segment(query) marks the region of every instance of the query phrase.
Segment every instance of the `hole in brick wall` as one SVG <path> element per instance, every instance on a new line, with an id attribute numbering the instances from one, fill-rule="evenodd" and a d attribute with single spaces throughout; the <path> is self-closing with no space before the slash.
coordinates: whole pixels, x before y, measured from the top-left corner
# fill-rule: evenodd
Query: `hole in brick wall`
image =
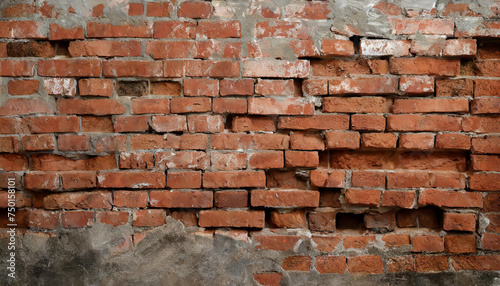
<path id="1" fill-rule="evenodd" d="M 320 207 L 341 207 L 341 202 L 340 204 L 339 197 L 341 196 L 341 192 L 340 189 L 322 188 L 319 189 L 320 193 Z"/>
<path id="2" fill-rule="evenodd" d="M 56 54 L 55 44 L 51 42 L 45 41 L 17 41 L 15 42 L 11 42 L 7 43 L 7 55 L 10 57 L 41 57 L 45 58 L 50 57 L 54 57 Z"/>
<path id="3" fill-rule="evenodd" d="M 233 119 L 237 116 L 233 115 L 227 115 L 226 118 L 225 129 L 230 130 L 232 129 L 232 123 Z"/>
<path id="4" fill-rule="evenodd" d="M 54 44 L 56 52 L 56 55 L 61 56 L 70 57 L 69 48 L 69 41 L 52 41 L 53 45 Z"/>
<path id="5" fill-rule="evenodd" d="M 353 229 L 358 230 L 365 229 L 364 220 L 364 214 L 344 213 L 337 213 L 336 216 L 336 229 L 342 230 L 349 229 Z"/>
<path id="6" fill-rule="evenodd" d="M 415 227 L 420 228 L 427 228 L 438 229 L 442 227 L 442 222 L 443 212 L 440 208 L 434 207 L 424 207 L 426 208 L 416 209 L 411 210 L 405 209 L 399 210 L 397 213 L 397 226 L 401 228 Z"/>
<path id="7" fill-rule="evenodd" d="M 294 96 L 301 97 L 303 96 L 302 85 L 302 79 L 295 79 L 293 80 L 294 86 Z"/>
<path id="8" fill-rule="evenodd" d="M 356 55 L 357 54 L 359 54 L 360 44 L 361 37 L 359 36 L 352 36 L 348 39 L 353 42 L 354 47 Z"/>
<path id="9" fill-rule="evenodd" d="M 119 81 L 116 86 L 117 92 L 119 96 L 142 96 L 147 95 L 148 91 L 148 82 L 146 81 Z"/>
<path id="10" fill-rule="evenodd" d="M 461 59 L 460 72 L 461 75 L 464 76 L 479 76 L 481 75 L 481 71 L 477 68 L 476 63 L 471 59 Z"/>
<path id="11" fill-rule="evenodd" d="M 500 40 L 494 39 L 477 39 L 478 49 L 478 58 L 482 60 L 489 59 L 499 59 L 500 57 Z"/>

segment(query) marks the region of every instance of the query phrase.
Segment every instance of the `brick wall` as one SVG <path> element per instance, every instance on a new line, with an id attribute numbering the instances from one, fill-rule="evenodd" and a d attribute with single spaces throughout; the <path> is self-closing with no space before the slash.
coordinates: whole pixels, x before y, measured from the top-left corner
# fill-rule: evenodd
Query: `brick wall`
<path id="1" fill-rule="evenodd" d="M 499 1 L 484 7 L 442 1 L 426 9 L 366 1 L 367 7 L 355 13 L 370 15 L 366 24 L 349 22 L 350 8 L 331 1 L 179 1 L 97 4 L 72 1 L 65 3 L 8 1 L 1 5 L 0 42 L 0 218 L 2 227 L 7 227 L 7 178 L 16 178 L 16 221 L 22 233 L 48 233 L 52 236 L 101 224 L 131 225 L 131 248 L 172 216 L 199 236 L 225 235 L 255 246 L 254 251 L 264 254 L 278 252 L 288 253 L 272 267 L 252 273 L 255 283 L 274 286 L 294 272 L 355 275 L 424 272 L 500 271 L 500 116 L 500 41 Z"/>

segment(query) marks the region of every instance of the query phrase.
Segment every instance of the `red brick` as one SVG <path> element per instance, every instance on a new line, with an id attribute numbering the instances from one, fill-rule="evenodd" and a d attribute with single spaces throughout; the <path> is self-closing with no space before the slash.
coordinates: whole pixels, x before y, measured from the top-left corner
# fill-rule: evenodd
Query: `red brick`
<path id="1" fill-rule="evenodd" d="M 415 236 L 412 241 L 413 246 L 412 251 L 413 252 L 440 252 L 444 251 L 444 247 L 443 238 L 439 236 L 433 235 L 424 235 L 420 236 Z"/>
<path id="2" fill-rule="evenodd" d="M 488 96 L 500 96 L 500 81 L 498 80 L 486 79 L 477 79 L 475 80 L 474 81 L 474 93 L 475 97 Z M 471 83 L 471 90 L 472 88 L 472 81 Z"/>
<path id="3" fill-rule="evenodd" d="M 144 98 L 132 98 L 131 103 L 132 113 L 137 114 L 146 114 L 150 113 L 155 114 L 169 114 L 169 99 L 167 98 L 160 99 Z"/>
<path id="4" fill-rule="evenodd" d="M 155 131 L 160 132 L 170 132 L 183 131 L 187 131 L 187 121 L 186 116 L 176 115 L 170 115 L 168 116 L 153 116 L 152 119 L 152 124 L 151 126 Z"/>
<path id="5" fill-rule="evenodd" d="M 423 58 L 390 58 L 390 72 L 393 74 L 410 74 L 419 75 L 442 76 L 456 76 L 460 74 L 460 61 L 457 59 L 445 59 Z"/>
<path id="6" fill-rule="evenodd" d="M 472 149 L 473 153 L 480 154 L 486 154 L 490 153 L 495 154 L 500 154 L 500 136 L 486 136 L 488 137 L 478 138 L 473 138 L 472 141 Z"/>
<path id="7" fill-rule="evenodd" d="M 92 137 L 91 141 L 94 148 L 98 153 L 105 152 L 127 151 L 127 135 L 98 135 Z"/>
<path id="8" fill-rule="evenodd" d="M 24 180 L 25 188 L 29 190 L 50 190 L 54 191 L 59 189 L 59 176 L 54 173 L 37 173 L 39 172 L 33 173 L 34 172 L 25 174 Z"/>
<path id="9" fill-rule="evenodd" d="M 12 153 L 16 153 L 19 152 L 20 146 L 21 148 L 20 143 L 17 136 L 10 136 L 6 137 L 0 137 L 0 152 Z"/>
<path id="10" fill-rule="evenodd" d="M 387 173 L 387 188 L 416 188 L 421 187 L 444 188 L 452 188 L 461 189 L 465 188 L 465 178 L 464 174 L 456 173 L 431 172 L 425 171 L 396 171 Z"/>
<path id="11" fill-rule="evenodd" d="M 434 205 L 440 207 L 444 206 L 447 207 L 464 207 L 468 208 L 475 207 L 482 207 L 482 195 L 479 193 L 475 193 L 455 191 L 443 191 L 435 189 L 426 189 L 422 191 L 421 190 L 418 201 L 419 205 Z"/>
<path id="12" fill-rule="evenodd" d="M 213 192 L 209 191 L 150 191 L 150 203 L 151 207 L 174 208 L 211 208 L 213 205 Z"/>
<path id="13" fill-rule="evenodd" d="M 297 168 L 297 167 L 304 168 L 309 168 L 318 167 L 319 163 L 319 157 L 318 152 L 295 151 L 285 151 L 285 165 L 286 167 Z"/>
<path id="14" fill-rule="evenodd" d="M 30 212 L 28 216 L 28 226 L 46 229 L 55 229 L 58 227 L 59 223 L 59 218 L 60 214 L 56 212 L 36 209 Z"/>
<path id="15" fill-rule="evenodd" d="M 116 117 L 114 127 L 115 125 L 115 132 L 141 132 L 148 131 L 149 127 L 148 123 L 149 119 L 149 116 L 123 116 L 121 117 Z"/>
<path id="16" fill-rule="evenodd" d="M 323 55 L 334 56 L 351 56 L 355 54 L 353 42 L 349 41 L 341 40 L 327 39 L 323 39 L 321 42 L 321 52 Z"/>
<path id="17" fill-rule="evenodd" d="M 325 150 L 325 143 L 322 134 L 310 133 L 311 134 L 300 132 L 295 132 L 290 135 L 290 149 L 299 150 Z"/>
<path id="18" fill-rule="evenodd" d="M 369 148 L 395 148 L 397 143 L 397 138 L 394 134 L 388 133 L 363 133 L 361 137 L 361 143 L 362 147 Z"/>
<path id="19" fill-rule="evenodd" d="M 442 98 L 436 98 L 432 99 L 396 99 L 392 108 L 394 113 L 435 113 L 439 112 L 450 113 L 452 112 L 457 113 L 467 113 L 469 109 L 469 103 L 467 99 L 463 98 L 446 99 Z"/>
<path id="20" fill-rule="evenodd" d="M 476 252 L 476 240 L 475 235 L 448 235 L 446 236 L 445 237 L 445 248 L 446 252 L 453 253 L 472 253 Z"/>
<path id="21" fill-rule="evenodd" d="M 407 234 L 388 234 L 390 235 L 385 235 L 382 237 L 382 241 L 384 241 L 386 247 L 392 247 L 390 248 L 398 247 L 402 247 L 408 245 L 410 245 L 410 236 Z"/>
<path id="22" fill-rule="evenodd" d="M 218 20 L 218 21 L 203 22 L 199 22 L 196 31 L 196 38 L 206 38 L 210 39 L 215 38 L 241 38 L 241 26 L 240 22 L 235 20 L 229 21 Z"/>
<path id="23" fill-rule="evenodd" d="M 340 131 L 329 131 L 325 133 L 326 145 L 326 149 L 356 149 L 360 147 L 360 136 L 358 132 L 348 131 L 344 132 Z"/>
<path id="24" fill-rule="evenodd" d="M 152 30 L 150 26 L 146 23 L 141 24 L 137 25 L 122 25 L 102 24 L 94 22 L 87 22 L 87 37 L 92 38 L 120 38 L 124 37 L 139 38 L 148 38 L 152 37 Z"/>
<path id="25" fill-rule="evenodd" d="M 37 93 L 39 89 L 39 81 L 37 80 L 10 80 L 8 83 L 8 90 L 9 94 L 14 95 L 29 95 Z"/>
<path id="26" fill-rule="evenodd" d="M 199 212 L 199 223 L 200 227 L 234 227 L 238 228 L 242 227 L 259 228 L 263 228 L 265 223 L 264 218 L 264 211 L 239 211 L 235 210 L 233 211 L 211 210 L 204 210 Z"/>
<path id="27" fill-rule="evenodd" d="M 254 89 L 254 82 L 252 79 L 234 80 L 226 80 L 226 79 L 220 81 L 220 95 L 222 96 L 233 95 L 240 95 L 242 96 L 253 95 Z"/>
<path id="28" fill-rule="evenodd" d="M 211 111 L 211 98 L 199 97 L 201 98 L 195 97 L 197 98 L 171 98 L 171 113 L 179 113 L 204 112 Z"/>
<path id="29" fill-rule="evenodd" d="M 500 112 L 500 97 L 480 97 L 474 99 L 471 104 L 471 114 L 499 114 Z"/>
<path id="30" fill-rule="evenodd" d="M 358 249 L 364 249 L 368 246 L 367 245 L 375 242 L 375 236 L 371 235 L 367 236 L 346 236 L 343 241 L 344 247 L 346 249 L 353 249 L 351 248 Z"/>
<path id="31" fill-rule="evenodd" d="M 460 117 L 455 117 L 447 115 L 389 115 L 387 118 L 387 124 L 388 130 L 393 131 L 461 131 L 462 127 L 461 123 L 462 121 Z"/>
<path id="32" fill-rule="evenodd" d="M 432 94 L 434 93 L 434 78 L 426 76 L 404 76 L 400 78 L 399 90 L 402 92 L 409 95 Z"/>
<path id="33" fill-rule="evenodd" d="M 203 18 L 209 18 L 209 17 L 211 13 L 211 6 L 209 2 L 199 1 L 191 1 L 189 2 L 184 2 L 179 6 L 177 15 L 179 16 L 177 17 L 182 17 L 198 19 Z"/>
<path id="34" fill-rule="evenodd" d="M 83 171 L 92 170 L 105 170 L 116 169 L 116 162 L 114 154 L 103 156 L 98 156 L 82 159 L 75 159 L 58 155 L 50 154 L 33 154 L 30 160 L 31 170 L 40 171 L 62 171 L 85 170 Z"/>
<path id="35" fill-rule="evenodd" d="M 93 224 L 94 220 L 94 211 L 68 211 L 61 214 L 61 223 L 64 228 L 77 228 L 89 226 Z"/>
<path id="36" fill-rule="evenodd" d="M 138 172 L 131 172 L 122 171 L 118 172 L 112 172 L 100 173 L 98 176 L 98 187 L 103 188 L 165 188 L 165 174 L 162 172 L 148 172 L 144 171 Z"/>
<path id="37" fill-rule="evenodd" d="M 468 96 L 473 97 L 474 82 L 470 79 L 441 79 L 436 81 L 436 97 L 463 96 Z M 477 89 L 477 83 L 475 88 Z M 477 97 L 477 90 L 476 94 Z"/>
<path id="38" fill-rule="evenodd" d="M 189 115 L 187 116 L 189 130 L 191 133 L 196 132 L 214 133 L 218 133 L 224 131 L 224 123 L 222 115 Z"/>
<path id="39" fill-rule="evenodd" d="M 210 96 L 214 97 L 219 95 L 219 83 L 217 80 L 209 79 L 184 79 L 184 94 L 188 96 Z"/>
<path id="40" fill-rule="evenodd" d="M 310 116 L 280 116 L 278 122 L 278 128 L 281 129 L 308 130 L 347 130 L 349 127 L 349 117 L 345 115 L 314 115 Z"/>
<path id="41" fill-rule="evenodd" d="M 216 207 L 221 208 L 243 208 L 248 206 L 248 191 L 217 191 L 214 195 L 214 202 Z"/>
<path id="42" fill-rule="evenodd" d="M 65 190 L 75 190 L 82 189 L 95 188 L 97 179 L 95 172 L 73 172 L 69 173 L 61 173 L 62 189 Z"/>
<path id="43" fill-rule="evenodd" d="M 262 207 L 315 207 L 319 206 L 319 192 L 315 191 L 287 190 L 274 189 L 276 190 L 255 190 L 251 191 L 251 202 L 252 206 Z"/>
<path id="44" fill-rule="evenodd" d="M 219 134 L 211 135 L 211 148 L 218 150 L 235 150 L 240 149 L 263 150 L 279 150 L 288 149 L 289 145 L 289 136 L 281 134 Z"/>
<path id="45" fill-rule="evenodd" d="M 345 256 L 316 256 L 315 265 L 316 270 L 320 273 L 334 273 L 343 274 L 345 273 L 346 265 L 346 260 Z"/>
<path id="46" fill-rule="evenodd" d="M 148 201 L 148 195 L 147 191 L 139 191 L 133 190 L 135 191 L 114 191 L 114 197 L 113 204 L 118 207 L 139 208 L 146 208 Z"/>
<path id="47" fill-rule="evenodd" d="M 292 256 L 285 258 L 282 263 L 281 266 L 284 270 L 291 271 L 309 271 L 311 263 L 311 257 L 307 256 Z"/>
<path id="48" fill-rule="evenodd" d="M 49 37 L 49 39 L 53 41 L 60 40 L 64 40 L 83 39 L 85 38 L 85 34 L 84 29 L 80 27 L 66 28 L 63 27 L 57 24 L 51 23 L 49 26 L 50 30 Z"/>
<path id="49" fill-rule="evenodd" d="M 232 123 L 232 131 L 235 132 L 258 131 L 276 131 L 275 125 L 275 121 L 272 117 L 254 116 L 238 116 L 233 118 Z"/>
<path id="50" fill-rule="evenodd" d="M 242 98 L 214 98 L 213 101 L 212 108 L 214 113 L 222 114 L 226 113 L 235 114 L 242 114 L 247 113 L 247 100 Z"/>
<path id="51" fill-rule="evenodd" d="M 154 153 L 138 152 L 137 153 L 121 152 L 119 159 L 119 167 L 122 169 L 152 169 L 154 166 Z"/>
<path id="52" fill-rule="evenodd" d="M 469 150 L 471 147 L 471 140 L 470 136 L 464 134 L 450 133 L 445 133 L 441 134 L 437 134 L 436 137 L 436 148 L 446 149 L 461 150 Z"/>
<path id="53" fill-rule="evenodd" d="M 161 62 L 149 61 L 131 61 L 111 60 L 109 61 L 104 61 L 103 63 L 102 70 L 103 76 L 110 77 L 163 77 L 163 66 Z"/>
<path id="54" fill-rule="evenodd" d="M 413 150 L 430 150 L 434 148 L 434 134 L 420 133 L 405 133 L 399 135 L 399 147 L 401 148 Z"/>
<path id="55" fill-rule="evenodd" d="M 202 170 L 207 168 L 210 164 L 210 157 L 205 152 L 199 151 L 175 151 L 173 152 L 157 152 L 155 156 L 156 160 L 156 168 L 165 169 L 200 169 Z M 174 148 L 177 149 L 178 147 Z"/>
<path id="56" fill-rule="evenodd" d="M 34 10 L 32 5 L 26 4 L 15 4 L 17 5 L 6 6 L 6 7 L 2 9 L 2 16 L 6 18 L 17 17 L 27 17 L 33 14 Z"/>
<path id="57" fill-rule="evenodd" d="M 387 211 L 389 212 L 379 213 L 377 212 L 365 213 L 364 218 L 364 224 L 367 229 L 373 230 L 381 232 L 388 231 L 394 231 L 396 224 L 396 212 L 392 211 Z"/>
<path id="58" fill-rule="evenodd" d="M 383 115 L 367 114 L 354 114 L 352 115 L 351 116 L 351 129 L 354 130 L 377 131 L 384 131 L 385 129 L 386 120 L 384 116 Z"/>
<path id="59" fill-rule="evenodd" d="M 293 80 L 275 80 L 259 79 L 255 85 L 255 93 L 258 94 L 267 96 L 272 95 L 279 95 L 292 96 L 296 95 L 296 88 Z"/>
<path id="60" fill-rule="evenodd" d="M 203 188 L 230 188 L 253 187 L 265 187 L 266 180 L 264 171 L 222 171 L 220 172 L 205 172 L 203 175 Z"/>
<path id="61" fill-rule="evenodd" d="M 351 75 L 352 74 L 387 74 L 389 69 L 388 64 L 386 60 L 374 60 L 361 59 L 352 61 L 338 60 L 315 60 L 311 61 L 311 69 L 312 75 L 317 76 L 334 77 Z"/>
<path id="62" fill-rule="evenodd" d="M 323 112 L 327 112 L 352 113 L 388 113 L 393 101 L 387 98 L 379 97 L 324 97 L 323 100 Z"/>
<path id="63" fill-rule="evenodd" d="M 111 116 L 105 117 L 83 116 L 81 117 L 82 125 L 82 132 L 114 132 L 113 124 Z M 79 130 L 79 126 L 75 126 L 78 127 L 77 131 Z M 72 118 L 74 117 L 69 116 L 67 117 Z M 75 117 L 73 118 L 78 119 L 79 118 Z M 76 123 L 78 123 L 78 120 L 76 120 Z"/>
<path id="64" fill-rule="evenodd" d="M 407 56 L 411 56 L 410 51 L 409 52 L 411 46 L 410 41 L 404 40 L 395 40 L 363 39 L 360 43 L 360 54 L 366 57 L 394 56 L 395 57 Z M 376 5 L 384 5 L 389 3 L 380 2 Z"/>
<path id="65" fill-rule="evenodd" d="M 47 94 L 52 95 L 70 96 L 75 96 L 76 92 L 76 81 L 75 79 L 63 78 L 53 78 L 49 79 L 45 79 L 43 82 L 43 86 Z"/>
<path id="66" fill-rule="evenodd" d="M 0 76 L 18 77 L 27 76 L 33 76 L 34 74 L 34 63 L 31 61 L 4 60 L 0 60 Z"/>
<path id="67" fill-rule="evenodd" d="M 470 190 L 481 191 L 500 191 L 500 187 L 498 183 L 500 179 L 500 173 L 472 173 L 469 177 L 469 188 Z"/>
<path id="68" fill-rule="evenodd" d="M 38 74 L 42 76 L 59 77 L 99 77 L 101 73 L 101 61 L 96 59 L 57 59 L 53 60 L 38 60 Z"/>
<path id="69" fill-rule="evenodd" d="M 388 271 L 393 273 L 396 272 L 414 272 L 415 270 L 415 258 L 408 256 L 403 256 L 399 257 L 389 257 L 388 261 L 387 262 L 387 267 Z"/>
<path id="70" fill-rule="evenodd" d="M 415 191 L 384 191 L 383 195 L 382 196 L 381 206 L 390 207 L 395 207 L 406 208 L 408 209 L 413 207 L 416 195 Z"/>
<path id="71" fill-rule="evenodd" d="M 346 203 L 351 204 L 357 205 L 372 206 L 378 206 L 380 203 L 381 191 L 377 190 L 370 190 L 352 189 L 348 189 L 345 194 L 345 197 Z"/>
<path id="72" fill-rule="evenodd" d="M 195 212 L 191 211 L 172 211 L 170 215 L 175 219 L 182 222 L 185 226 L 198 226 L 198 218 Z"/>
<path id="73" fill-rule="evenodd" d="M 500 268 L 500 255 L 483 255 L 479 256 L 455 256 L 451 258 L 453 267 L 456 271 L 471 270 L 494 271 L 498 271 Z"/>
<path id="74" fill-rule="evenodd" d="M 317 170 L 312 170 L 310 175 L 311 177 L 311 185 L 314 186 L 328 188 L 340 188 L 344 187 L 345 173 L 342 171 L 330 171 L 319 169 L 315 169 Z"/>
<path id="75" fill-rule="evenodd" d="M 452 36 L 454 32 L 454 24 L 453 20 L 449 19 L 422 19 L 404 18 L 402 19 L 394 18 L 389 20 L 392 27 L 392 34 L 399 35 L 409 35 L 414 34 L 418 32 L 422 34 L 441 35 L 448 35 Z"/>
<path id="76" fill-rule="evenodd" d="M 258 152 L 250 154 L 248 159 L 250 168 L 257 169 L 264 169 L 283 168 L 284 164 L 284 157 L 283 152 L 279 151 L 261 151 L 263 152 Z"/>
<path id="77" fill-rule="evenodd" d="M 305 212 L 300 210 L 295 211 L 287 212 L 272 211 L 270 214 L 270 223 L 272 227 L 283 228 L 306 228 L 306 219 Z"/>
<path id="78" fill-rule="evenodd" d="M 300 22 L 291 22 L 279 20 L 272 21 L 265 21 L 256 23 L 255 36 L 257 39 L 266 38 L 284 38 L 305 39 L 309 38 L 307 27 Z"/>
<path id="79" fill-rule="evenodd" d="M 33 21 L 2 21 L 0 24 L 0 38 L 18 38 L 16 39 L 24 38 L 43 39 L 47 36 L 41 31 L 42 23 Z"/>
<path id="80" fill-rule="evenodd" d="M 302 99 L 293 99 L 289 98 L 285 99 L 263 98 L 249 98 L 248 103 L 248 114 L 255 114 L 272 115 L 276 114 L 291 115 L 310 115 L 314 114 L 314 107 L 313 103 Z"/>
<path id="81" fill-rule="evenodd" d="M 450 39 L 446 41 L 446 45 L 443 51 L 443 56 L 448 56 L 469 57 L 473 57 L 476 55 L 477 47 L 477 43 L 475 39 Z"/>
<path id="82" fill-rule="evenodd" d="M 154 38 L 182 38 L 187 39 L 195 37 L 196 26 L 196 22 L 170 21 L 158 21 L 154 23 Z"/>
<path id="83" fill-rule="evenodd" d="M 500 173 L 500 156 L 498 155 L 471 155 L 471 159 L 472 169 L 475 171 L 499 171 Z"/>
<path id="84" fill-rule="evenodd" d="M 20 142 L 23 149 L 23 150 L 28 151 L 47 151 L 54 150 L 55 148 L 55 140 L 54 136 L 46 134 L 41 134 L 43 135 L 28 135 L 22 136 Z"/>
<path id="85" fill-rule="evenodd" d="M 243 70 L 242 77 L 257 77 L 290 78 L 304 78 L 308 77 L 309 73 L 309 61 L 303 60 L 298 60 L 293 62 L 284 60 L 262 60 L 258 61 L 252 60 L 243 60 Z"/>
<path id="86" fill-rule="evenodd" d="M 418 255 L 416 258 L 416 270 L 419 272 L 440 272 L 447 271 L 449 267 L 448 262 L 448 257 L 444 256 L 426 256 Z"/>
<path id="87" fill-rule="evenodd" d="M 476 66 L 478 69 L 480 74 L 483 76 L 499 77 L 500 75 L 499 66 L 500 68 L 500 61 L 496 60 L 491 60 L 489 61 L 477 62 Z"/>
<path id="88" fill-rule="evenodd" d="M 365 274 L 382 274 L 384 270 L 383 269 L 383 264 L 381 256 L 371 255 L 366 256 L 353 257 L 347 259 L 347 266 L 349 273 L 356 274 L 354 273 Z"/>
<path id="89" fill-rule="evenodd" d="M 133 220 L 132 225 L 135 226 L 139 227 L 148 226 L 159 226 L 164 224 L 166 219 L 166 215 L 165 210 L 159 209 L 143 209 L 145 210 L 140 209 L 142 210 L 137 210 L 133 215 Z"/>
<path id="90" fill-rule="evenodd" d="M 147 9 L 146 16 L 149 17 L 170 17 L 170 14 L 174 8 L 171 2 L 147 2 Z"/>
<path id="91" fill-rule="evenodd" d="M 211 165 L 215 168 L 219 170 L 235 170 L 242 169 L 246 168 L 247 164 L 247 154 L 234 152 L 230 153 L 212 152 L 211 155 Z"/>
<path id="92" fill-rule="evenodd" d="M 112 80 L 102 79 L 80 79 L 78 83 L 79 89 L 79 94 L 82 96 L 98 96 L 111 97 L 113 93 L 114 86 Z"/>
<path id="93" fill-rule="evenodd" d="M 370 188 L 379 187 L 385 187 L 386 183 L 385 178 L 385 172 L 369 171 L 353 171 L 352 174 L 351 179 L 351 183 L 353 187 L 366 187 Z"/>
<path id="94" fill-rule="evenodd" d="M 368 78 L 362 78 L 350 79 L 352 78 L 341 79 L 329 80 L 329 95 L 356 94 L 365 94 L 369 95 L 384 94 L 396 94 L 398 91 L 398 82 L 397 78 L 391 77 L 379 77 L 375 78 L 372 77 Z"/>
<path id="95" fill-rule="evenodd" d="M 69 52 L 71 57 L 95 57 L 93 56 L 102 57 L 134 57 L 141 56 L 141 46 L 140 42 L 136 41 L 130 41 L 126 42 L 116 41 L 95 40 L 93 41 L 73 41 L 69 43 Z"/>
<path id="96" fill-rule="evenodd" d="M 185 188 L 201 188 L 201 173 L 199 172 L 179 172 L 169 171 L 167 175 L 167 187 L 174 189 Z"/>
<path id="97" fill-rule="evenodd" d="M 254 274 L 254 280 L 256 280 L 260 285 L 271 286 L 279 286 L 282 278 L 282 274 L 280 273 L 270 272 L 268 273 L 260 273 Z"/>
<path id="98" fill-rule="evenodd" d="M 292 3 L 285 6 L 285 17 L 293 19 L 309 19 L 316 20 L 327 19 L 328 15 L 331 11 L 329 7 L 328 3 L 324 2 L 316 1 L 318 2 L 308 2 L 297 4 Z"/>
<path id="99" fill-rule="evenodd" d="M 87 209 L 94 208 L 111 209 L 111 205 L 112 197 L 111 192 L 99 191 L 94 191 L 90 192 L 70 192 L 51 194 L 44 197 L 43 202 L 43 207 L 46 209 Z"/>
<path id="100" fill-rule="evenodd" d="M 499 244 L 500 239 L 500 235 L 498 234 L 488 233 L 484 233 L 482 237 L 482 249 L 484 250 L 488 250 L 499 251 L 500 249 L 500 242 Z"/>
<path id="101" fill-rule="evenodd" d="M 129 219 L 129 214 L 128 212 L 120 211 L 107 211 L 103 212 L 98 212 L 96 216 L 96 221 L 100 221 L 101 223 L 108 224 L 112 225 L 116 227 L 120 225 L 124 225 L 128 223 Z"/>

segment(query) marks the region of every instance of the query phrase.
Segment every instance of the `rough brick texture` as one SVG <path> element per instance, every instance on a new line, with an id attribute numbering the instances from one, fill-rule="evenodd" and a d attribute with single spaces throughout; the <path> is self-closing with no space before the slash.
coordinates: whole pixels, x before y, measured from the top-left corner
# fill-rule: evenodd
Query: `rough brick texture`
<path id="1" fill-rule="evenodd" d="M 500 1 L 488 1 L 471 7 L 451 1 L 412 1 L 331 1 L 90 1 L 95 7 L 73 1 L 2 1 L 0 28 L 0 227 L 7 227 L 5 214 L 9 204 L 7 178 L 16 179 L 18 224 L 23 233 L 44 233 L 50 236 L 102 224 L 132 228 L 134 240 L 121 246 L 133 247 L 154 227 L 161 227 L 173 218 L 192 228 L 188 231 L 206 237 L 221 235 L 255 245 L 256 256 L 268 251 L 288 251 L 285 257 L 270 260 L 248 271 L 260 285 L 305 285 L 307 279 L 298 278 L 301 272 L 323 277 L 417 272 L 500 271 L 500 97 L 500 36 Z"/>

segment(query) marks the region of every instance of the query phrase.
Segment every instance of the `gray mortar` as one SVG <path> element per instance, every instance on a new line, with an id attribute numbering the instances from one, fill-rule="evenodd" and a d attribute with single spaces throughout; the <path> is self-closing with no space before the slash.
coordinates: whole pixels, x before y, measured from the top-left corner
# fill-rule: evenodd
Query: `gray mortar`
<path id="1" fill-rule="evenodd" d="M 181 285 L 257 285 L 253 279 L 253 273 L 274 271 L 282 272 L 280 265 L 284 258 L 293 255 L 309 255 L 313 257 L 322 253 L 314 249 L 309 240 L 305 240 L 292 250 L 282 252 L 261 250 L 253 251 L 255 245 L 216 234 L 213 239 L 192 233 L 197 228 L 185 228 L 182 223 L 168 217 L 165 225 L 150 230 L 148 235 L 135 247 L 119 252 L 116 247 L 133 233 L 133 229 L 129 225 L 116 227 L 102 224 L 97 224 L 90 228 L 60 231 L 57 236 L 49 238 L 46 234 L 29 233 L 22 237 L 18 237 L 17 262 L 17 279 L 7 279 L 6 261 L 2 259 L 0 266 L 0 284 L 5 285 Z M 372 275 L 349 275 L 321 274 L 313 270 L 307 273 L 290 271 L 283 273 L 282 285 L 385 285 L 390 286 L 415 285 L 498 285 L 500 274 L 496 272 L 483 272 L 465 271 L 453 273 L 441 273 L 429 274 L 415 273 Z M 378 252 L 383 255 L 392 255 L 391 251 L 383 251 L 375 247 L 372 252 Z M 1 256 L 6 258 L 7 252 L 6 247 L 1 247 Z M 4 237 L 0 242 L 5 246 L 7 241 Z M 334 253 L 340 255 L 346 253 Z"/>

